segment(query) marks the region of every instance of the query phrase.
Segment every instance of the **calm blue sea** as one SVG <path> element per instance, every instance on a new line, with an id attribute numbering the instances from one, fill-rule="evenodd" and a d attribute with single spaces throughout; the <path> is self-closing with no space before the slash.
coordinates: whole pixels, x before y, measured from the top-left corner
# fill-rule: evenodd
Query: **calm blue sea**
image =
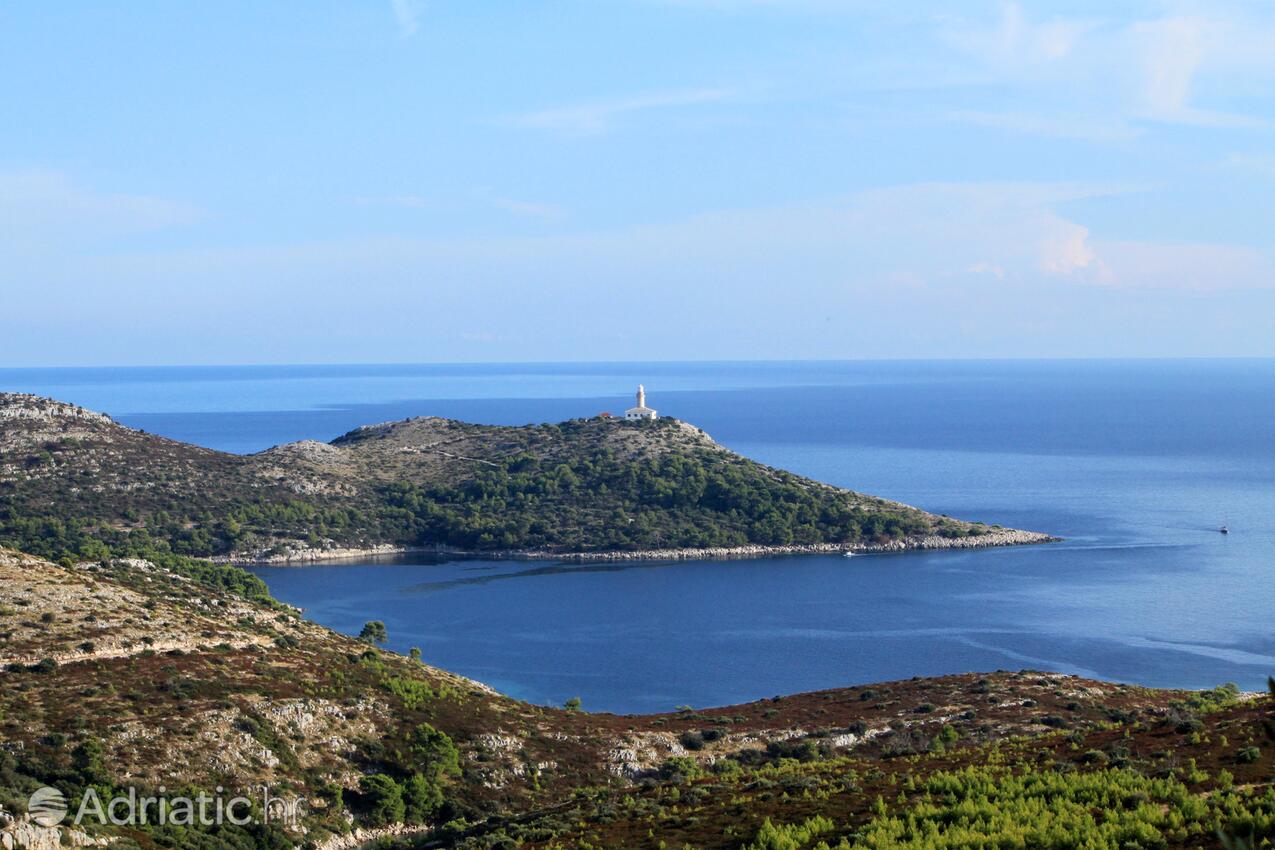
<path id="1" fill-rule="evenodd" d="M 703 427 L 720 442 L 751 457 L 830 482 L 916 504 L 933 511 L 1058 534 L 1067 542 L 1043 547 L 862 557 L 789 557 L 745 561 L 574 566 L 553 563 L 403 562 L 258 570 L 276 594 L 336 629 L 354 633 L 368 618 L 385 620 L 395 649 L 419 646 L 428 660 L 534 702 L 558 703 L 579 695 L 588 708 L 628 712 L 730 703 L 787 692 L 958 671 L 1034 667 L 1152 685 L 1202 687 L 1228 681 L 1258 689 L 1275 666 L 1275 364 L 1272 360 L 1167 361 L 703 363 L 0 370 L 0 388 L 41 393 L 109 412 L 131 426 L 221 449 L 244 453 L 300 438 L 329 439 L 359 424 L 428 414 L 507 424 L 557 420 L 627 407 L 637 382 L 646 384 L 651 405 Z"/>

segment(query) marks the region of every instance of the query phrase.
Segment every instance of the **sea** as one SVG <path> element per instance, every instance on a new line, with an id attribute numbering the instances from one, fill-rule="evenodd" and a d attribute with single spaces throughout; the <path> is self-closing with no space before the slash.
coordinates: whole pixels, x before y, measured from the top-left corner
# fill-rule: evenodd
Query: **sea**
<path id="1" fill-rule="evenodd" d="M 732 704 L 780 694 L 958 672 L 1029 668 L 1153 686 L 1200 688 L 1227 682 L 1258 690 L 1275 668 L 1275 360 L 712 362 L 0 369 L 0 389 L 38 393 L 106 412 L 128 426 L 225 451 L 245 454 L 298 439 L 328 440 L 363 424 L 431 414 L 499 425 L 547 422 L 624 410 L 641 382 L 652 407 L 703 428 L 720 443 L 756 460 L 834 484 L 906 502 L 938 513 L 1056 534 L 1060 543 L 1014 548 L 857 556 L 788 556 L 738 560 L 588 564 L 399 558 L 292 567 L 255 567 L 275 595 L 324 625 L 352 635 L 368 620 L 384 620 L 394 651 L 420 647 L 425 660 L 531 702 L 554 705 L 578 696 L 586 709 L 627 713 Z"/>

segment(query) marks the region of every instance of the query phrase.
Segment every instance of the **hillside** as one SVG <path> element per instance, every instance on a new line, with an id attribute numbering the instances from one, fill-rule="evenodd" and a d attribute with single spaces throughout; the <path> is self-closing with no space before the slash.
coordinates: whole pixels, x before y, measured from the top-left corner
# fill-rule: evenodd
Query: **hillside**
<path id="1" fill-rule="evenodd" d="M 523 427 L 483 426 L 436 418 L 423 418 L 363 427 L 327 443 L 304 441 L 245 456 L 217 452 L 127 428 L 98 413 L 30 395 L 0 394 L 0 543 L 56 559 L 163 553 L 239 560 L 284 559 L 380 548 L 435 548 L 449 551 L 593 556 L 656 552 L 673 557 L 703 551 L 877 549 L 1040 542 L 1049 538 L 932 515 L 907 505 L 840 489 L 756 463 L 719 446 L 696 427 L 673 419 L 644 422 L 592 419 Z"/>
<path id="2" fill-rule="evenodd" d="M 776 759 L 733 757 L 710 764 L 676 758 L 661 771 L 662 780 L 639 788 L 590 790 L 552 811 L 464 830 L 454 829 L 385 843 L 384 850 L 459 848 L 463 850 L 610 850 L 658 848 L 717 850 L 977 850 L 988 848 L 1083 848 L 1087 850 L 1146 850 L 1150 848 L 1267 849 L 1275 844 L 1275 711 L 1275 681 L 1267 698 L 1238 697 L 1225 688 L 1181 697 L 1152 708 L 1108 707 L 1109 722 L 1096 727 L 1076 721 L 1073 707 L 1038 719 L 1051 731 L 970 741 L 970 729 L 986 731 L 988 723 L 959 723 L 984 709 L 977 695 L 990 692 L 986 702 L 1003 704 L 1002 688 L 1021 696 L 1025 682 L 1045 689 L 1065 684 L 1052 677 L 1023 675 L 979 678 L 972 688 L 950 690 L 956 703 L 925 710 L 944 714 L 929 726 L 905 726 L 894 719 L 883 747 L 838 751 L 838 736 L 771 744 L 766 752 L 784 754 Z M 1032 697 L 1019 698 L 1017 705 L 1038 705 Z"/>
<path id="3" fill-rule="evenodd" d="M 714 709 L 683 709 L 653 716 L 621 716 L 533 706 L 503 697 L 482 685 L 311 624 L 286 606 L 225 591 L 226 576 L 190 577 L 144 561 L 58 564 L 0 549 L 0 807 L 17 818 L 0 826 L 3 847 L 70 846 L 106 838 L 117 848 L 354 847 L 380 834 L 400 834 L 403 846 L 483 848 L 815 848 L 814 841 L 762 843 L 768 818 L 778 828 L 813 824 L 828 846 L 911 847 L 898 832 L 913 817 L 928 818 L 941 835 L 966 797 L 974 804 L 992 793 L 1020 835 L 1040 812 L 1020 800 L 1048 793 L 1061 829 L 1119 821 L 1119 841 L 1083 846 L 1125 848 L 1136 833 L 1140 847 L 1215 845 L 1214 827 L 1271 835 L 1275 808 L 1271 705 L 1224 689 L 1202 693 L 1159 691 L 1043 673 L 974 674 L 836 689 Z M 40 830 L 25 814 L 28 794 L 50 784 L 74 799 L 90 784 L 105 790 L 242 788 L 266 783 L 275 797 L 301 796 L 307 813 L 294 827 L 140 828 L 91 825 L 78 837 L 63 827 Z"/>

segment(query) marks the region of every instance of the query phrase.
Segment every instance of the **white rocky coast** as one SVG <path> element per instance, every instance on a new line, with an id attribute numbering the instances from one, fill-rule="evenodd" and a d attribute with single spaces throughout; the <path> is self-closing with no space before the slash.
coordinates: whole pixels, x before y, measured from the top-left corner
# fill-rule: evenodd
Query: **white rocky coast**
<path id="1" fill-rule="evenodd" d="M 626 551 L 576 552 L 565 553 L 541 550 L 470 551 L 446 547 L 409 547 L 382 545 L 365 548 L 298 548 L 279 551 L 246 552 L 211 560 L 243 564 L 295 565 L 410 554 L 483 558 L 497 560 L 560 560 L 584 562 L 658 560 L 703 560 L 753 558 L 777 555 L 832 554 L 850 553 L 863 554 L 923 550 L 988 548 L 1058 542 L 1059 538 L 1044 533 L 1009 529 L 993 529 L 984 534 L 953 538 L 935 535 L 857 546 L 835 543 L 780 545 L 752 545 L 737 547 L 677 548 Z"/>
<path id="2" fill-rule="evenodd" d="M 739 547 L 669 549 L 620 552 L 574 553 L 563 555 L 551 555 L 547 553 L 520 553 L 517 557 L 552 557 L 563 560 L 588 561 L 645 560 L 690 560 L 748 558 L 787 554 L 822 554 L 851 553 L 860 554 L 922 550 L 987 548 L 1055 542 L 1060 538 L 1036 532 L 1005 529 L 990 531 L 983 535 L 955 538 L 944 537 L 936 535 L 892 541 L 887 543 L 852 546 L 841 544 L 799 544 L 783 546 L 754 545 Z"/>

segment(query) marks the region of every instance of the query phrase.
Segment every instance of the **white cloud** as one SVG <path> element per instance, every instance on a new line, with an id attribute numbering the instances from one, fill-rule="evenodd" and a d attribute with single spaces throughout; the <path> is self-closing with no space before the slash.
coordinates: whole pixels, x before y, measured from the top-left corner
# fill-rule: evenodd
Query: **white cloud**
<path id="1" fill-rule="evenodd" d="M 950 42 L 967 52 L 976 55 L 996 65 L 1018 67 L 1060 61 L 1071 53 L 1080 38 L 1098 26 L 1094 21 L 1082 19 L 1068 19 L 1057 17 L 1041 21 L 1032 21 L 1020 3 L 1007 2 L 1001 4 L 999 20 L 991 27 L 960 25 L 947 31 L 946 35 Z"/>
<path id="2" fill-rule="evenodd" d="M 1114 278 L 1109 267 L 1091 245 L 1089 228 L 1054 216 L 1053 225 L 1041 241 L 1039 266 L 1046 274 L 1061 276 L 1082 276 L 1086 279 L 1101 282 L 1112 282 Z"/>
<path id="3" fill-rule="evenodd" d="M 972 110 L 956 110 L 948 114 L 949 119 L 957 122 L 1010 131 L 1023 134 L 1101 142 L 1126 142 L 1137 138 L 1144 133 L 1142 129 L 1118 118 L 1095 115 L 1069 115 L 1056 112 L 992 112 Z"/>
<path id="4" fill-rule="evenodd" d="M 557 204 L 540 201 L 532 201 L 515 197 L 495 191 L 490 187 L 479 187 L 472 191 L 473 198 L 485 208 L 492 208 L 521 217 L 545 220 L 565 219 L 567 212 L 566 208 Z"/>
<path id="5" fill-rule="evenodd" d="M 711 213 L 636 227 L 514 236 L 356 238 L 211 250 L 115 250 L 95 255 L 60 252 L 41 259 L 38 276 L 0 262 L 0 285 L 14 314 L 41 316 L 38 305 L 61 298 L 56 327 L 92 329 L 145 321 L 165 329 L 164 345 L 193 333 L 231 335 L 246 347 L 242 356 L 269 359 L 271 343 L 320 357 L 336 343 L 371 352 L 384 340 L 409 336 L 427 347 L 418 355 L 569 358 L 591 349 L 616 357 L 669 356 L 869 356 L 1074 354 L 1113 351 L 1181 353 L 1197 298 L 1216 315 L 1227 315 L 1218 303 L 1267 303 L 1275 294 L 1275 261 L 1258 250 L 1219 244 L 1111 240 L 1059 212 L 1077 201 L 1129 191 L 1127 186 L 1074 183 L 930 183 L 879 189 L 825 201 Z M 1121 337 L 1118 331 L 1168 304 L 1180 305 L 1171 331 L 1162 328 Z M 331 325 L 334 309 L 341 315 L 332 335 L 313 347 L 303 335 L 280 336 L 279 328 Z M 1092 338 L 1095 322 L 1104 322 L 1115 349 L 1096 348 Z M 643 327 L 641 338 L 627 343 L 615 333 L 620 324 Z M 181 288 L 184 308 L 175 320 L 167 308 L 175 285 Z M 1204 334 L 1190 351 L 1216 351 L 1216 338 Z M 1241 317 L 1250 326 L 1261 321 L 1252 308 Z M 717 333 L 704 334 L 704 316 L 710 316 Z M 357 282 L 359 299 L 348 300 L 351 282 Z"/>
<path id="6" fill-rule="evenodd" d="M 1223 158 L 1220 165 L 1225 168 L 1270 179 L 1275 179 L 1275 154 L 1245 154 L 1233 153 Z"/>
<path id="7" fill-rule="evenodd" d="M 1179 17 L 1137 23 L 1132 30 L 1142 47 L 1146 89 L 1144 95 L 1146 104 L 1152 115 L 1172 116 L 1186 110 L 1191 92 L 1193 80 L 1205 57 L 1205 38 L 1210 25 L 1204 19 Z"/>
<path id="8" fill-rule="evenodd" d="M 419 30 L 420 22 L 424 9 L 424 4 L 422 0 L 390 0 L 390 6 L 401 38 L 410 38 Z"/>
<path id="9" fill-rule="evenodd" d="M 1109 278 L 1126 288 L 1209 291 L 1239 289 L 1269 288 L 1275 285 L 1275 269 L 1269 257 L 1250 247 L 1221 244 L 1195 243 L 1164 243 L 1133 241 L 1096 242 L 1095 249 L 1101 253 L 1110 269 Z"/>
<path id="10" fill-rule="evenodd" d="M 243 282 L 330 281 L 335 287 L 355 278 L 374 288 L 380 278 L 392 293 L 403 291 L 390 281 L 430 280 L 432 290 L 456 288 L 456 298 L 498 298 L 509 280 L 580 296 L 580 282 L 606 279 L 621 287 L 628 281 L 656 298 L 708 297 L 714 290 L 708 281 L 728 282 L 742 299 L 807 298 L 901 286 L 959 291 L 973 276 L 993 278 L 1000 286 L 1026 289 L 1059 286 L 1148 289 L 1267 288 L 1275 284 L 1275 263 L 1256 250 L 1217 244 L 1133 242 L 1099 238 L 1086 225 L 1060 215 L 1056 208 L 1074 201 L 1134 191 L 1130 186 L 1075 183 L 933 183 L 872 190 L 832 201 L 714 213 L 627 229 L 538 236 L 442 239 L 380 238 L 278 246 L 239 251 L 140 255 L 109 260 L 110 274 L 126 280 L 160 273 L 162 281 L 212 275 Z M 560 214 L 557 207 L 490 196 L 489 202 L 515 213 L 540 217 Z"/>
<path id="11" fill-rule="evenodd" d="M 562 218 L 565 214 L 564 208 L 558 205 L 523 201 L 506 197 L 496 197 L 492 199 L 493 205 L 502 210 L 521 216 L 543 219 L 553 219 Z"/>
<path id="12" fill-rule="evenodd" d="M 730 90 L 705 88 L 680 91 L 651 93 L 624 98 L 540 110 L 507 117 L 504 122 L 512 125 L 569 134 L 595 134 L 607 131 L 621 118 L 637 113 L 722 102 L 732 97 Z"/>
<path id="13" fill-rule="evenodd" d="M 980 260 L 969 266 L 966 271 L 971 274 L 978 275 L 990 275 L 999 280 L 1004 280 L 1006 272 L 1004 268 L 999 265 L 987 260 Z"/>
<path id="14" fill-rule="evenodd" d="M 937 35 L 987 75 L 986 83 L 1025 98 L 1019 108 L 1005 108 L 1003 116 L 986 109 L 966 113 L 969 120 L 1014 131 L 1119 141 L 1130 137 L 1130 123 L 1138 120 L 1223 127 L 1252 127 L 1262 123 L 1251 116 L 1208 106 L 1206 102 L 1244 91 L 1261 95 L 1275 78 L 1275 23 L 1269 14 L 1251 15 L 1249 6 L 1222 2 L 1190 8 L 1190 3 L 1175 4 L 1184 11 L 1120 20 L 1114 7 L 1104 19 L 1065 17 L 1036 19 L 1019 3 L 1005 3 L 994 21 L 940 17 Z M 1078 113 L 1087 116 L 1078 133 L 1057 117 Z"/>
<path id="15" fill-rule="evenodd" d="M 1275 70 L 1275 56 L 1252 57 L 1257 62 L 1238 62 L 1233 49 L 1237 40 L 1239 21 L 1198 16 L 1177 16 L 1136 23 L 1131 29 L 1131 41 L 1141 57 L 1142 84 L 1140 117 L 1158 121 L 1217 127 L 1257 127 L 1263 122 L 1252 117 L 1199 107 L 1194 104 L 1198 77 L 1207 70 L 1233 64 L 1250 71 Z"/>
<path id="16" fill-rule="evenodd" d="M 0 250 L 25 253 L 55 246 L 64 249 L 89 242 L 188 224 L 201 219 L 202 212 L 190 205 L 151 196 L 100 192 L 81 186 L 62 172 L 33 170 L 29 171 L 0 172 Z"/>

